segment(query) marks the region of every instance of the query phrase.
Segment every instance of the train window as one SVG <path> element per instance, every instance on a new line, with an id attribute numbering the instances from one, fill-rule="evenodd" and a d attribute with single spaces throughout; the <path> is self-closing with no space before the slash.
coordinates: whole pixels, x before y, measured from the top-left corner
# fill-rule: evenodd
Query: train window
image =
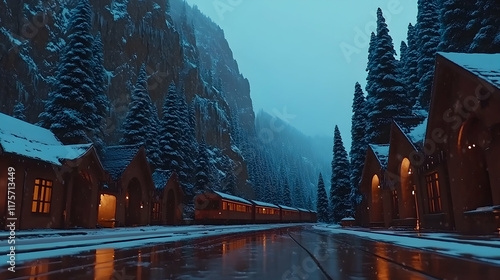
<path id="1" fill-rule="evenodd" d="M 228 207 L 230 211 L 234 211 L 234 204 L 232 203 L 228 203 Z"/>
<path id="2" fill-rule="evenodd" d="M 227 210 L 228 207 L 228 203 L 225 201 L 223 201 L 223 210 Z"/>

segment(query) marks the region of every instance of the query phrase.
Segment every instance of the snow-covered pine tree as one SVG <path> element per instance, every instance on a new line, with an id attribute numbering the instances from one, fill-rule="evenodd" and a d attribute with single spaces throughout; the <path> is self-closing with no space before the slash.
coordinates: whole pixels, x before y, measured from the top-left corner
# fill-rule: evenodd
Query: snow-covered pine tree
<path id="1" fill-rule="evenodd" d="M 373 63 L 369 62 L 370 69 L 369 74 L 372 84 L 369 88 L 367 99 L 369 120 L 367 124 L 368 142 L 380 144 L 389 142 L 391 122 L 394 117 L 411 115 L 411 109 L 409 100 L 399 74 L 398 61 L 394 58 L 395 52 L 391 37 L 380 7 L 377 12 L 377 41 L 372 60 Z"/>
<path id="2" fill-rule="evenodd" d="M 209 176 L 210 174 L 210 168 L 208 148 L 203 138 L 201 142 L 198 146 L 198 156 L 196 162 L 196 171 L 194 189 L 194 195 L 207 191 L 211 188 Z"/>
<path id="3" fill-rule="evenodd" d="M 368 61 L 366 71 L 368 72 L 367 75 L 367 79 L 366 88 L 365 88 L 368 94 L 372 94 L 372 93 L 374 89 L 374 83 L 375 79 L 374 76 L 374 71 L 378 63 L 376 59 L 375 52 L 377 48 L 377 38 L 376 34 L 372 31 L 371 35 L 368 52 Z"/>
<path id="4" fill-rule="evenodd" d="M 235 194 L 235 192 L 237 185 L 237 179 L 235 174 L 234 173 L 234 164 L 232 160 L 227 156 L 224 156 L 223 165 L 223 171 L 225 174 L 224 180 L 222 180 L 222 192 L 230 194 Z"/>
<path id="5" fill-rule="evenodd" d="M 95 89 L 93 98 L 96 109 L 96 113 L 94 116 L 93 122 L 94 132 L 91 138 L 92 141 L 96 146 L 98 150 L 102 150 L 105 146 L 104 142 L 105 134 L 106 120 L 110 107 L 110 102 L 107 96 L 108 80 L 106 76 L 106 72 L 104 66 L 103 46 L 100 33 L 98 33 L 94 40 L 92 48 L 93 60 L 92 69 L 94 77 L 94 85 Z"/>
<path id="6" fill-rule="evenodd" d="M 185 191 L 186 195 L 190 190 L 188 175 L 185 171 L 188 169 L 184 160 L 182 152 L 185 146 L 182 140 L 183 127 L 185 127 L 179 114 L 178 106 L 179 102 L 178 94 L 176 86 L 174 82 L 172 82 L 169 87 L 168 93 L 164 101 L 159 140 L 160 144 L 160 156 L 162 160 L 162 169 L 174 171 L 178 174 L 180 182 Z"/>
<path id="7" fill-rule="evenodd" d="M 49 129 L 65 144 L 78 144 L 91 142 L 92 137 L 96 130 L 95 124 L 97 109 L 94 98 L 95 82 L 93 71 L 93 56 L 92 49 L 94 38 L 90 33 L 91 27 L 90 23 L 92 11 L 88 0 L 81 0 L 72 12 L 69 25 L 67 43 L 59 61 L 56 81 L 45 103 L 45 110 L 39 116 L 39 125 Z"/>
<path id="8" fill-rule="evenodd" d="M 441 39 L 438 48 L 439 51 L 450 52 L 469 52 L 474 37 L 477 33 L 479 27 L 475 24 L 469 25 L 473 18 L 472 16 L 477 9 L 475 1 L 453 0 L 442 0 L 440 11 L 440 29 Z"/>
<path id="9" fill-rule="evenodd" d="M 13 109 L 13 113 L 12 115 L 13 117 L 23 121 L 26 121 L 25 108 L 24 104 L 20 101 L 16 103 Z"/>
<path id="10" fill-rule="evenodd" d="M 284 180 L 283 183 L 283 201 L 282 203 L 286 206 L 292 206 L 292 203 L 290 189 L 289 185 L 288 180 Z"/>
<path id="11" fill-rule="evenodd" d="M 359 183 L 365 159 L 367 146 L 365 131 L 366 131 L 366 118 L 367 114 L 364 94 L 360 84 L 356 82 L 352 110 L 353 114 L 352 116 L 351 137 L 352 141 L 350 155 L 351 162 L 350 163 L 350 177 L 352 189 L 350 196 L 351 196 L 351 201 L 355 207 L 359 201 Z"/>
<path id="12" fill-rule="evenodd" d="M 476 5 L 478 9 L 476 16 L 476 21 L 480 24 L 480 28 L 474 38 L 470 48 L 470 52 L 481 53 L 500 53 L 500 6 L 498 0 L 477 0 Z"/>
<path id="13" fill-rule="evenodd" d="M 188 105 L 186 101 L 184 87 L 182 86 L 180 91 L 177 95 L 178 98 L 177 103 L 177 111 L 180 119 L 181 139 L 180 139 L 183 144 L 180 152 L 186 164 L 187 169 L 185 171 L 188 177 L 192 178 L 195 174 L 195 166 L 194 162 L 196 161 L 198 147 L 197 146 L 198 144 L 195 135 L 195 127 L 194 129 L 195 122 L 193 112 Z"/>
<path id="14" fill-rule="evenodd" d="M 338 223 L 344 218 L 351 214 L 352 206 L 350 202 L 350 197 L 351 189 L 349 175 L 349 163 L 346 150 L 345 149 L 338 126 L 336 125 L 334 135 L 333 157 L 332 164 L 332 173 L 330 195 L 332 219 L 333 223 Z"/>
<path id="15" fill-rule="evenodd" d="M 305 205 L 305 197 L 303 187 L 299 180 L 300 179 L 297 179 L 295 185 L 293 197 L 294 197 L 294 206 L 296 207 L 303 208 Z"/>
<path id="16" fill-rule="evenodd" d="M 143 144 L 145 148 L 150 164 L 154 167 L 159 167 L 161 162 L 158 150 L 159 145 L 158 140 L 158 117 L 156 108 L 153 104 L 147 89 L 148 86 L 146 68 L 144 63 L 140 69 L 140 70 L 134 90 L 132 92 L 127 115 L 122 126 L 123 135 L 119 143 L 124 145 L 137 144 Z"/>
<path id="17" fill-rule="evenodd" d="M 437 0 L 418 0 L 418 6 L 417 23 L 416 27 L 418 34 L 419 57 L 418 62 L 418 76 L 420 79 L 418 84 L 419 96 L 418 100 L 422 109 L 429 110 L 432 86 L 434 75 L 435 59 L 438 46 L 440 42 L 439 23 L 439 12 Z"/>
<path id="18" fill-rule="evenodd" d="M 329 222 L 329 216 L 330 214 L 328 197 L 326 191 L 323 179 L 321 172 L 319 175 L 317 193 L 317 215 L 318 221 L 323 222 Z"/>
<path id="19" fill-rule="evenodd" d="M 414 107 L 416 103 L 419 96 L 418 84 L 420 80 L 418 73 L 419 47 L 418 38 L 416 32 L 416 28 L 410 23 L 408 27 L 407 38 L 407 48 L 404 57 L 403 61 L 402 79 L 406 89 L 408 98 L 410 99 L 410 106 Z"/>

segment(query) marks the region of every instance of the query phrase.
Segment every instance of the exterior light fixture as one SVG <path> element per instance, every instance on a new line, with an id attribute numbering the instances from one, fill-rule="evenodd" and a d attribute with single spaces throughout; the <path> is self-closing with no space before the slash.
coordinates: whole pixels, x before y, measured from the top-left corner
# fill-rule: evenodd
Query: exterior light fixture
<path id="1" fill-rule="evenodd" d="M 127 201 L 129 198 L 128 194 L 126 197 Z"/>
<path id="2" fill-rule="evenodd" d="M 141 202 L 140 207 L 142 210 L 144 207 L 143 202 Z"/>

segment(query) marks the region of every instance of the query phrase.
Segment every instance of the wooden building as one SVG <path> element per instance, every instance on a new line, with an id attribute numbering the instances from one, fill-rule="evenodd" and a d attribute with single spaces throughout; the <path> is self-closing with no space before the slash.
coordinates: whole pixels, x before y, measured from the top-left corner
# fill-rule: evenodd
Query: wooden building
<path id="1" fill-rule="evenodd" d="M 48 130 L 11 117 L 0 113 L 0 215 L 3 229 L 8 223 L 7 218 L 16 218 L 16 229 L 85 227 L 92 228 L 96 226 L 98 206 L 98 189 L 107 179 L 94 147 L 90 144 L 82 145 L 64 145 Z"/>
<path id="2" fill-rule="evenodd" d="M 450 222 L 449 227 L 465 233 L 489 233 L 498 232 L 500 225 L 500 155 L 500 54 L 480 54 L 438 53 L 437 58 L 433 90 L 424 152 L 425 156 L 420 176 L 427 185 L 421 184 L 422 192 L 427 193 L 429 201 L 424 209 L 446 215 Z M 430 193 L 432 188 L 439 192 Z M 451 200 L 447 205 L 445 200 Z M 437 208 L 441 203 L 442 209 Z M 445 192 L 449 191 L 449 198 Z"/>
<path id="3" fill-rule="evenodd" d="M 99 224 L 106 227 L 115 226 L 134 226 L 151 224 L 152 202 L 151 204 L 155 189 L 151 172 L 144 148 L 136 145 L 123 145 L 121 146 L 111 146 L 106 148 L 102 160 L 104 168 L 110 175 L 110 181 L 100 189 L 100 199 Z"/>
<path id="4" fill-rule="evenodd" d="M 386 218 L 393 211 L 389 208 L 390 203 L 384 193 L 387 192 L 383 187 L 385 176 L 385 172 L 387 168 L 387 160 L 389 152 L 389 145 L 369 145 L 367 151 L 364 166 L 360 183 L 360 191 L 363 195 L 363 199 L 357 210 L 356 216 L 360 225 L 365 226 L 382 227 L 390 224 L 390 220 Z"/>
<path id="5" fill-rule="evenodd" d="M 386 227 L 401 226 L 440 230 L 454 230 L 465 233 L 484 234 L 498 233 L 500 229 L 500 151 L 500 54 L 476 54 L 438 53 L 437 58 L 431 104 L 428 119 L 409 131 L 405 131 L 395 121 L 392 125 L 387 164 L 384 168 L 377 152 L 381 148 L 372 145 L 368 148 L 360 189 L 364 198 L 357 212 L 357 223 L 364 226 L 382 225 Z M 382 176 L 384 180 L 376 180 Z"/>
<path id="6" fill-rule="evenodd" d="M 183 211 L 184 207 L 183 202 L 184 198 L 184 194 L 180 186 L 177 174 L 175 172 L 162 170 L 156 170 L 153 174 L 153 179 L 155 186 L 154 196 L 152 201 L 151 224 L 168 225 L 178 225 L 183 223 Z"/>

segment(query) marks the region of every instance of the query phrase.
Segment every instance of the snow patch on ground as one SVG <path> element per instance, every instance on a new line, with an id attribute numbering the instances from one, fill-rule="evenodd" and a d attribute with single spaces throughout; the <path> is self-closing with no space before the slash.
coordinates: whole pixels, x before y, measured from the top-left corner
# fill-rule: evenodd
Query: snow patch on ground
<path id="1" fill-rule="evenodd" d="M 331 227 L 327 225 L 315 225 L 314 229 L 326 231 L 336 234 L 348 234 L 377 241 L 395 244 L 395 245 L 414 249 L 429 250 L 440 254 L 469 259 L 474 259 L 485 262 L 492 263 L 496 265 L 500 265 L 500 240 L 474 240 L 475 245 L 466 243 L 472 240 L 461 240 L 454 238 L 449 234 L 435 233 L 425 234 L 425 238 L 421 238 L 416 236 L 405 236 L 405 234 L 385 231 L 370 232 L 346 229 L 338 227 Z"/>

